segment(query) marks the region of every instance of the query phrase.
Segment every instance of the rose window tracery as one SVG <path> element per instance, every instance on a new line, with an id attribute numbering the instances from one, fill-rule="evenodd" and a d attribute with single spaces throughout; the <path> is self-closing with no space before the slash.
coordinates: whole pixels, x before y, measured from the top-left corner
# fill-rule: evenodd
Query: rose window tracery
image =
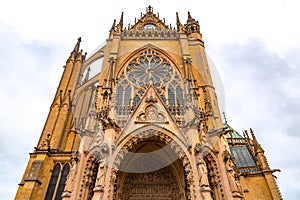
<path id="1" fill-rule="evenodd" d="M 173 110 L 171 112 L 176 114 L 176 107 L 182 107 L 184 102 L 183 96 L 183 82 L 181 76 L 172 62 L 160 53 L 155 50 L 148 48 L 131 59 L 125 68 L 121 75 L 117 81 L 116 88 L 116 93 L 117 114 L 120 116 L 127 116 L 135 109 L 148 87 L 153 86 L 157 93 L 166 106 Z"/>
<path id="2" fill-rule="evenodd" d="M 127 76 L 129 81 L 134 85 L 138 87 L 142 87 L 146 85 L 153 85 L 157 87 L 160 87 L 165 84 L 168 84 L 174 75 L 175 74 L 175 70 L 167 60 L 154 53 L 154 51 L 148 50 L 146 55 L 142 55 L 138 58 L 133 59 L 130 63 L 126 69 L 125 73 Z"/>

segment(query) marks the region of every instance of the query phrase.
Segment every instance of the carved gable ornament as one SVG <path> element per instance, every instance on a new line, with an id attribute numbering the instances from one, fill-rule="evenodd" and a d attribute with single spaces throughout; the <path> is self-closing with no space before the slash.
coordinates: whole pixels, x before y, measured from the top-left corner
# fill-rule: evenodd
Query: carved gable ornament
<path id="1" fill-rule="evenodd" d="M 153 96 L 154 91 L 152 90 L 151 92 L 151 90 L 146 94 L 144 103 L 146 105 L 144 109 L 138 113 L 136 119 L 135 123 L 142 124 L 156 123 L 154 124 L 162 123 L 168 123 L 168 121 L 166 121 L 166 116 L 159 108 L 158 103 L 157 105 L 158 100 L 156 96 Z"/>
<path id="2" fill-rule="evenodd" d="M 136 120 L 135 123 L 169 123 L 165 120 L 166 118 L 163 113 L 159 112 L 157 107 L 155 105 L 151 104 L 146 107 L 144 112 L 140 113 L 137 118 L 137 122 Z"/>
<path id="3" fill-rule="evenodd" d="M 153 9 L 150 5 L 146 10 L 146 14 L 143 15 L 140 20 L 139 20 L 130 28 L 133 29 L 153 29 L 153 30 L 157 28 L 164 29 L 168 29 L 167 25 L 161 20 L 159 18 L 156 14 L 153 13 Z"/>

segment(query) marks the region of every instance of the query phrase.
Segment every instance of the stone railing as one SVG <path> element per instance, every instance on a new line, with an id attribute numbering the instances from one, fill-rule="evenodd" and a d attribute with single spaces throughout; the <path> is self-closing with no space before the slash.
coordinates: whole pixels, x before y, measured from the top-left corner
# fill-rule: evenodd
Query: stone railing
<path id="1" fill-rule="evenodd" d="M 129 30 L 124 30 L 121 35 L 121 38 L 124 39 L 148 39 L 146 40 L 153 39 L 178 39 L 179 37 L 179 33 L 176 31 L 178 30 L 162 29 L 147 30 L 141 29 L 133 29 Z"/>
<path id="2" fill-rule="evenodd" d="M 238 169 L 240 173 L 245 174 L 261 172 L 260 168 L 257 166 L 250 166 L 246 167 L 239 167 Z"/>

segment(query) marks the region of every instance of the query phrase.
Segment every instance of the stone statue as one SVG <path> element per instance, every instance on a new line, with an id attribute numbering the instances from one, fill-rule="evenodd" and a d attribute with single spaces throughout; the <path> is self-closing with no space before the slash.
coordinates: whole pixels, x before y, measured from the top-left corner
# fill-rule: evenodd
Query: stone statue
<path id="1" fill-rule="evenodd" d="M 226 154 L 225 152 L 225 165 L 230 188 L 232 192 L 238 196 L 242 196 L 242 189 L 240 184 L 239 183 L 238 177 L 235 164 L 234 163 L 232 160 L 230 155 L 228 151 Z"/>
<path id="2" fill-rule="evenodd" d="M 71 165 L 70 168 L 69 174 L 68 174 L 65 187 L 64 191 L 62 195 L 62 197 L 70 197 L 73 190 L 74 185 L 74 181 L 76 173 L 77 164 L 78 158 L 78 153 L 74 153 L 76 154 L 72 156 L 70 164 Z"/>
<path id="3" fill-rule="evenodd" d="M 104 160 L 101 160 L 99 165 L 98 172 L 96 180 L 96 185 L 94 189 L 94 191 L 98 191 L 102 192 L 104 191 L 105 179 L 106 172 L 107 166 L 106 159 L 102 159 Z"/>
<path id="4" fill-rule="evenodd" d="M 201 156 L 198 156 L 198 164 L 197 162 L 198 169 L 200 180 L 200 186 L 203 187 L 209 187 L 208 174 L 208 172 L 207 167 L 205 162 Z"/>

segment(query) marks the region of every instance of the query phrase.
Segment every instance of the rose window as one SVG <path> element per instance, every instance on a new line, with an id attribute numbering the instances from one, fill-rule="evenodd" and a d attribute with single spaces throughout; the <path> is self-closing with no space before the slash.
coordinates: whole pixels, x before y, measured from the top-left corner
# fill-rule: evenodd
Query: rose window
<path id="1" fill-rule="evenodd" d="M 119 78 L 118 78 L 116 86 L 116 95 L 115 97 L 117 114 L 120 116 L 128 116 L 136 107 L 142 98 L 148 87 L 153 86 L 161 99 L 167 106 L 170 110 L 171 114 L 176 113 L 178 114 L 180 109 L 177 107 L 183 107 L 184 102 L 183 93 L 183 82 L 179 73 L 173 63 L 158 52 L 149 48 L 138 54 L 130 60 Z M 124 118 L 125 122 L 128 118 Z"/>
<path id="2" fill-rule="evenodd" d="M 126 74 L 128 78 L 128 81 L 133 85 L 137 87 L 143 87 L 146 85 L 153 85 L 157 87 L 161 87 L 163 85 L 168 84 L 174 75 L 175 74 L 174 69 L 171 65 L 166 59 L 162 58 L 155 53 L 154 51 L 148 50 L 147 53 L 142 55 L 138 58 L 133 59 L 129 64 L 124 74 Z"/>

